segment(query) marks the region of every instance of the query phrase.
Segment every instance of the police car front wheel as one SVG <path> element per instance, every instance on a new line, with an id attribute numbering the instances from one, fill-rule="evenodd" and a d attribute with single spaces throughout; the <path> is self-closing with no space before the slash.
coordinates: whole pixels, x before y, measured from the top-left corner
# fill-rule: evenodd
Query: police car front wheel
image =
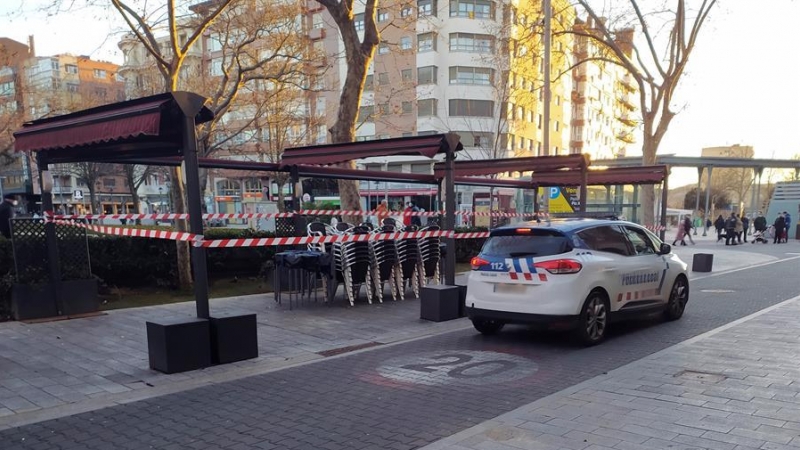
<path id="1" fill-rule="evenodd" d="M 504 327 L 505 323 L 497 320 L 486 319 L 480 318 L 473 318 L 472 321 L 474 328 L 481 333 L 485 335 L 492 335 L 497 333 Z"/>

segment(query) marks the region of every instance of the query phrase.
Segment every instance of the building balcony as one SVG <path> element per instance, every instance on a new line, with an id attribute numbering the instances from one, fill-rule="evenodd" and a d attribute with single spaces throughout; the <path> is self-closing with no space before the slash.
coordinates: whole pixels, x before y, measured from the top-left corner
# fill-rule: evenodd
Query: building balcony
<path id="1" fill-rule="evenodd" d="M 629 108 L 630 109 L 635 109 L 636 107 L 636 103 L 633 97 L 634 96 L 629 93 L 624 93 L 618 97 L 618 101 L 623 105 Z"/>
<path id="2" fill-rule="evenodd" d="M 324 8 L 321 4 L 314 0 L 306 0 L 303 8 L 306 13 L 312 13 L 320 11 L 324 9 Z"/>
<path id="3" fill-rule="evenodd" d="M 634 118 L 633 117 L 633 116 L 627 113 L 624 113 L 619 116 L 618 120 L 626 125 L 631 126 L 635 126 L 638 124 L 638 120 Z"/>

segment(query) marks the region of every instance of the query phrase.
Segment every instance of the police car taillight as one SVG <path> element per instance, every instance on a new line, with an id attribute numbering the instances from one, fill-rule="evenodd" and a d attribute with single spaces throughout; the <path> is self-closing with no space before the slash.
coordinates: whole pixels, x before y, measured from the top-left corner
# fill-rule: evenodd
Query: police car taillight
<path id="1" fill-rule="evenodd" d="M 488 265 L 489 265 L 489 261 L 487 261 L 484 259 L 476 256 L 471 259 L 471 269 L 473 270 L 477 270 L 481 267 Z"/>
<path id="2" fill-rule="evenodd" d="M 577 273 L 582 269 L 582 265 L 577 261 L 570 259 L 557 259 L 559 260 L 554 260 L 535 263 L 534 266 L 538 269 L 542 269 L 547 271 L 552 274 L 572 274 Z"/>

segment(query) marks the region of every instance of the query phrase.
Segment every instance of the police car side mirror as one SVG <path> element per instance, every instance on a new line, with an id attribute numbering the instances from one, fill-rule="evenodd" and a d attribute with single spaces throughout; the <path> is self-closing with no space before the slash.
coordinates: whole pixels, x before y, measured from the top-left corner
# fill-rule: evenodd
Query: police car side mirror
<path id="1" fill-rule="evenodd" d="M 670 254 L 671 252 L 671 247 L 670 245 L 662 242 L 659 250 L 659 254 L 662 255 Z"/>

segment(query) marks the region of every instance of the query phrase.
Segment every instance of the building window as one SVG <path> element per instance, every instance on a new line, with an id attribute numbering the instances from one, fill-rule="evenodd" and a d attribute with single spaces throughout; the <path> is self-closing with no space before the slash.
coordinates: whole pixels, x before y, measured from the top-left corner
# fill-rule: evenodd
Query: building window
<path id="1" fill-rule="evenodd" d="M 554 124 L 555 131 L 559 131 L 560 127 L 560 125 L 558 121 L 555 121 L 555 126 Z"/>
<path id="2" fill-rule="evenodd" d="M 312 19 L 312 28 L 317 29 L 325 28 L 324 27 L 324 23 L 322 14 L 313 14 Z"/>
<path id="3" fill-rule="evenodd" d="M 112 178 L 104 178 L 103 181 L 103 187 L 106 188 L 112 188 L 116 186 L 116 179 Z"/>
<path id="4" fill-rule="evenodd" d="M 405 102 L 402 102 L 402 111 L 404 114 L 408 114 L 412 112 L 413 108 L 412 102 L 407 101 L 403 101 Z"/>
<path id="5" fill-rule="evenodd" d="M 105 70 L 99 69 L 94 69 L 93 74 L 94 74 L 94 78 L 105 79 L 107 75 Z"/>
<path id="6" fill-rule="evenodd" d="M 57 71 L 60 69 L 60 65 L 58 60 L 51 60 L 51 69 L 55 71 Z"/>
<path id="7" fill-rule="evenodd" d="M 65 71 L 68 73 L 73 74 L 77 74 L 78 72 L 78 66 L 76 65 L 70 64 L 66 64 L 65 67 Z"/>
<path id="8" fill-rule="evenodd" d="M 354 23 L 356 31 L 363 31 L 365 28 L 364 14 L 362 13 L 360 14 L 356 14 L 354 17 Z"/>
<path id="9" fill-rule="evenodd" d="M 417 69 L 417 81 L 419 85 L 428 84 L 437 84 L 437 66 L 425 66 Z"/>
<path id="10" fill-rule="evenodd" d="M 494 105 L 493 101 L 484 100 L 462 99 L 451 99 L 449 102 L 449 115 L 453 117 L 463 116 L 464 117 L 493 117 Z"/>
<path id="11" fill-rule="evenodd" d="M 450 33 L 450 50 L 453 51 L 469 52 L 484 53 L 490 53 L 494 51 L 494 38 L 490 35 L 486 35 L 467 33 Z"/>
<path id="12" fill-rule="evenodd" d="M 426 33 L 418 35 L 418 52 L 435 51 L 436 49 L 436 37 L 435 33 Z"/>
<path id="13" fill-rule="evenodd" d="M 402 80 L 405 82 L 413 82 L 413 73 L 411 69 L 402 69 L 401 72 Z"/>
<path id="14" fill-rule="evenodd" d="M 373 85 L 374 81 L 374 74 L 370 74 L 366 76 L 364 88 L 365 91 L 370 91 L 374 89 Z"/>
<path id="15" fill-rule="evenodd" d="M 402 8 L 400 15 L 403 18 L 411 17 L 413 13 L 413 8 L 407 6 Z"/>
<path id="16" fill-rule="evenodd" d="M 540 114 L 539 113 L 537 120 L 537 127 L 538 129 L 542 129 L 543 120 L 543 116 Z"/>
<path id="17" fill-rule="evenodd" d="M 14 82 L 2 82 L 4 83 L 0 83 L 0 96 L 10 96 L 14 94 L 15 90 Z"/>
<path id="18" fill-rule="evenodd" d="M 221 76 L 223 75 L 223 71 L 222 58 L 218 58 L 211 61 L 209 69 L 210 69 L 210 75 L 213 76 Z"/>
<path id="19" fill-rule="evenodd" d="M 98 88 L 94 90 L 95 96 L 100 99 L 105 99 L 107 96 L 107 90 L 103 88 Z"/>
<path id="20" fill-rule="evenodd" d="M 378 11 L 377 18 L 378 22 L 384 22 L 389 20 L 389 15 L 387 11 L 379 9 Z"/>
<path id="21" fill-rule="evenodd" d="M 373 121 L 374 111 L 374 105 L 369 105 L 367 106 L 362 106 L 359 108 L 358 121 L 361 122 L 369 122 Z"/>
<path id="22" fill-rule="evenodd" d="M 418 0 L 417 5 L 418 3 L 418 12 L 419 16 L 437 16 L 437 4 L 436 0 Z"/>
<path id="23" fill-rule="evenodd" d="M 450 2 L 450 17 L 460 17 L 474 19 L 494 19 L 494 6 L 493 2 L 486 0 L 459 0 Z"/>
<path id="24" fill-rule="evenodd" d="M 403 50 L 410 50 L 412 47 L 412 41 L 411 37 L 402 37 L 400 40 L 400 49 Z"/>
<path id="25" fill-rule="evenodd" d="M 385 43 L 380 43 L 378 47 L 378 54 L 381 55 L 388 54 L 389 52 L 389 46 Z"/>
<path id="26" fill-rule="evenodd" d="M 383 72 L 385 73 L 379 73 L 379 85 L 387 85 L 391 82 L 389 80 L 389 76 L 388 72 Z"/>
<path id="27" fill-rule="evenodd" d="M 437 99 L 423 99 L 418 101 L 417 105 L 418 109 L 418 117 L 427 116 L 437 116 L 437 108 L 438 104 Z"/>
<path id="28" fill-rule="evenodd" d="M 493 69 L 486 68 L 459 66 L 450 67 L 450 84 L 466 84 L 489 85 L 493 85 Z"/>

